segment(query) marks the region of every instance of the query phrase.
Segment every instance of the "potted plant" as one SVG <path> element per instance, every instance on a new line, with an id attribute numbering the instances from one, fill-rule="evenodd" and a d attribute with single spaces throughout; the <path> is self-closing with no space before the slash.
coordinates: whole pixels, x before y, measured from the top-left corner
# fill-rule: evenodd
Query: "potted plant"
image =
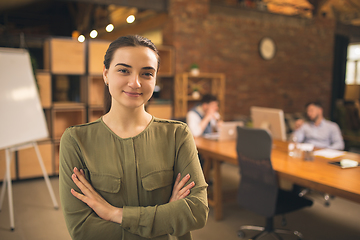
<path id="1" fill-rule="evenodd" d="M 193 63 L 190 67 L 190 71 L 191 75 L 197 76 L 197 74 L 198 76 L 200 72 L 199 67 L 196 63 Z"/>
<path id="2" fill-rule="evenodd" d="M 193 99 L 200 99 L 201 95 L 199 91 L 199 89 L 196 85 L 194 88 L 193 86 L 193 90 L 192 95 Z"/>

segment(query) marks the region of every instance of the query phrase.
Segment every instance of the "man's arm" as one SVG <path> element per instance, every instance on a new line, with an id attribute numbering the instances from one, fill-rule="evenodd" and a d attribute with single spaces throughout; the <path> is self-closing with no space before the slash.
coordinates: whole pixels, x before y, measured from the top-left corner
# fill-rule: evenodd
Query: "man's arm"
<path id="1" fill-rule="evenodd" d="M 305 129 L 305 124 L 302 124 L 300 127 L 293 132 L 293 137 L 295 137 L 295 139 L 292 139 L 295 141 L 300 143 L 305 141 L 305 131 L 304 127 Z"/>
<path id="2" fill-rule="evenodd" d="M 344 143 L 341 131 L 339 127 L 336 123 L 333 123 L 331 133 L 330 145 L 331 144 L 329 148 L 339 150 L 344 150 Z"/>
<path id="3" fill-rule="evenodd" d="M 186 122 L 189 127 L 192 134 L 195 137 L 201 136 L 205 128 L 203 130 L 200 125 L 202 121 L 202 120 L 198 114 L 193 111 L 189 111 L 187 114 Z"/>

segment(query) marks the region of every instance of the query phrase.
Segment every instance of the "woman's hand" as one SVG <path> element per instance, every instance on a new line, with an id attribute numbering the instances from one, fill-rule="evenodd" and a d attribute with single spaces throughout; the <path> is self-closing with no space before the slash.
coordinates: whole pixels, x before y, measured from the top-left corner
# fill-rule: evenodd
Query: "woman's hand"
<path id="1" fill-rule="evenodd" d="M 85 203 L 96 212 L 99 217 L 105 220 L 110 221 L 116 222 L 121 224 L 122 220 L 122 208 L 117 208 L 111 205 L 99 194 L 95 190 L 87 180 L 86 181 L 85 175 L 82 169 L 79 171 L 75 166 L 74 170 L 74 174 L 72 174 L 72 179 L 76 186 L 81 190 L 82 194 L 77 192 L 73 189 L 71 189 L 71 193 L 77 198 Z"/>
<path id="2" fill-rule="evenodd" d="M 185 198 L 187 196 L 190 194 L 190 189 L 194 187 L 196 183 L 192 182 L 185 187 L 184 186 L 188 181 L 190 179 L 190 175 L 188 174 L 180 181 L 181 174 L 179 173 L 176 178 L 172 194 L 169 201 L 170 202 Z"/>

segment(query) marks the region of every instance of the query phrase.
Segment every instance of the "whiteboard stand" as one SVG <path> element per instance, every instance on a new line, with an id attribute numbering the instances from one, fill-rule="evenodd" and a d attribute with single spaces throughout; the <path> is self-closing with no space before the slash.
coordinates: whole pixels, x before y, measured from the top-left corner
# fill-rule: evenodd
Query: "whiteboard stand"
<path id="1" fill-rule="evenodd" d="M 30 142 L 32 143 L 27 143 L 8 148 L 5 149 L 6 159 L 6 170 L 3 182 L 2 187 L 0 198 L 0 210 L 1 212 L 2 205 L 4 198 L 6 186 L 8 187 L 8 197 L 9 205 L 10 219 L 10 223 L 11 231 L 13 231 L 15 227 L 14 221 L 13 200 L 11 178 L 10 166 L 11 164 L 11 153 L 18 150 L 31 147 L 35 147 L 34 148 L 36 152 L 39 163 L 41 167 L 46 184 L 48 189 L 55 209 L 58 209 L 58 204 L 55 197 L 50 181 L 43 162 L 38 146 L 36 142 Z"/>

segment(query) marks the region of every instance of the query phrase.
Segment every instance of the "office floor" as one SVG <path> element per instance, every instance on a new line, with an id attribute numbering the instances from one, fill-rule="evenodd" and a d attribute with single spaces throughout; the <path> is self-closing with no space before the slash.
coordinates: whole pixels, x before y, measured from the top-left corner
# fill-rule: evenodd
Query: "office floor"
<path id="1" fill-rule="evenodd" d="M 0 213 L 0 240 L 71 240 L 66 228 L 61 210 L 54 210 L 44 180 L 39 179 L 29 181 L 17 182 L 13 184 L 14 205 L 15 217 L 15 231 L 11 232 L 9 228 L 9 216 L 7 194 L 4 202 L 2 211 Z M 314 200 L 314 205 L 310 208 L 305 209 L 286 215 L 288 224 L 285 228 L 301 231 L 305 240 L 338 240 L 342 239 L 351 240 L 360 240 L 360 204 L 354 203 L 340 198 L 336 198 L 331 201 L 330 207 L 325 207 L 320 195 L 314 193 L 310 195 Z M 215 222 L 212 209 L 210 209 L 209 218 L 206 226 L 202 229 L 193 231 L 193 236 L 194 240 L 239 240 L 236 233 L 240 225 L 247 224 L 263 225 L 264 219 L 238 206 L 234 200 L 228 200 L 224 207 L 224 220 Z M 227 173 L 223 180 L 224 189 L 235 189 L 239 179 L 237 169 L 224 163 L 221 170 Z M 52 178 L 51 182 L 59 202 L 58 187 L 58 178 Z M 275 225 L 280 228 L 281 217 L 275 218 Z M 296 239 L 293 237 L 287 237 L 283 239 Z M 263 239 L 272 239 L 271 236 Z M 252 236 L 249 231 L 247 236 Z"/>

